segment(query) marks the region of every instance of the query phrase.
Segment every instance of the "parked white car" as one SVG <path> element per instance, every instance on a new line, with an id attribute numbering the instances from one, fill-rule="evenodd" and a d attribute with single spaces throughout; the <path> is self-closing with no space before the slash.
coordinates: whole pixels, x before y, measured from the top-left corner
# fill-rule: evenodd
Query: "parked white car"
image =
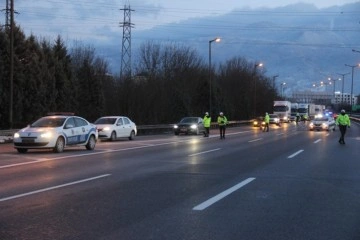
<path id="1" fill-rule="evenodd" d="M 94 123 L 97 127 L 99 135 L 99 139 L 104 140 L 109 140 L 113 141 L 120 138 L 128 138 L 129 140 L 133 140 L 137 134 L 137 128 L 136 124 L 127 117 L 123 116 L 105 116 L 96 120 Z"/>
<path id="2" fill-rule="evenodd" d="M 48 116 L 43 117 L 26 127 L 15 133 L 13 138 L 14 148 L 20 153 L 26 153 L 30 149 L 53 149 L 54 152 L 58 153 L 62 152 L 66 146 L 84 146 L 89 150 L 94 150 L 98 136 L 97 130 L 95 125 L 90 123 L 83 118 L 66 113 L 63 116 L 62 113 L 53 113 Z"/>

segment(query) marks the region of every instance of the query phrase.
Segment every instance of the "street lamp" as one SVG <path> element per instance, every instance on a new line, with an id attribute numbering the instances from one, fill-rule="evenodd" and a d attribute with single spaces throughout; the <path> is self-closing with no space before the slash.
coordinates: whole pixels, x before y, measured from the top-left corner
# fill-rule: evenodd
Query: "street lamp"
<path id="1" fill-rule="evenodd" d="M 256 116 L 256 109 L 257 101 L 256 97 L 257 89 L 257 83 L 256 85 L 257 81 L 255 76 L 256 74 L 256 68 L 258 67 L 262 67 L 263 65 L 263 63 L 255 63 L 254 66 L 253 73 L 254 89 L 254 112 L 253 114 L 255 118 Z"/>
<path id="2" fill-rule="evenodd" d="M 344 87 L 345 75 L 350 74 L 350 71 L 349 73 L 341 74 L 342 73 L 337 73 L 337 74 L 342 76 L 342 96 L 341 101 L 343 104 L 344 100 L 343 102 L 344 98 Z"/>
<path id="3" fill-rule="evenodd" d="M 274 90 L 276 85 L 275 82 L 276 78 L 280 76 L 279 75 L 275 75 L 274 77 L 273 75 L 273 88 Z"/>
<path id="4" fill-rule="evenodd" d="M 213 39 L 209 41 L 209 92 L 210 90 L 209 95 L 209 107 L 210 117 L 212 113 L 212 76 L 211 69 L 212 71 L 211 60 L 211 43 L 214 42 L 220 42 L 221 40 L 221 39 L 217 37 L 218 38 Z"/>
<path id="5" fill-rule="evenodd" d="M 336 89 L 336 81 L 338 80 L 342 80 L 339 78 L 340 79 L 335 79 L 330 77 L 327 79 L 331 82 L 329 82 L 330 86 L 333 82 L 333 88 L 334 102 L 335 104 L 336 97 L 335 93 Z"/>
<path id="6" fill-rule="evenodd" d="M 283 97 L 283 93 L 284 85 L 287 85 L 285 84 L 287 83 L 283 82 L 279 85 L 281 85 L 281 97 Z"/>
<path id="7" fill-rule="evenodd" d="M 352 69 L 352 78 L 351 87 L 350 100 L 351 110 L 352 112 L 353 102 L 353 85 L 354 69 L 356 67 L 360 67 L 360 64 L 356 65 L 351 65 L 345 64 L 345 66 L 353 68 Z"/>

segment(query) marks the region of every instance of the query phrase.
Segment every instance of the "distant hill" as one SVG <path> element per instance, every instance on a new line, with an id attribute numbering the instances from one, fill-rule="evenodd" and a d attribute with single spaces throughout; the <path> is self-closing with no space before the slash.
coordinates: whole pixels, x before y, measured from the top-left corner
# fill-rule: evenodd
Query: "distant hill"
<path id="1" fill-rule="evenodd" d="M 301 3 L 273 9 L 264 8 L 258 9 L 237 9 L 225 15 L 205 18 L 196 18 L 143 31 L 132 30 L 132 60 L 135 61 L 140 44 L 150 40 L 161 42 L 166 41 L 180 43 L 194 47 L 204 56 L 204 61 L 208 60 L 208 42 L 215 37 L 222 37 L 222 42 L 212 46 L 212 57 L 213 63 L 220 64 L 233 57 L 241 56 L 253 61 L 260 61 L 264 63 L 267 76 L 280 75 L 276 79 L 278 87 L 281 82 L 287 82 L 285 91 L 288 95 L 294 90 L 302 90 L 311 89 L 321 91 L 327 90 L 332 91 L 333 87 L 313 89 L 312 85 L 330 77 L 337 78 L 342 77 L 337 74 L 351 72 L 351 68 L 343 65 L 348 64 L 353 65 L 360 62 L 360 53 L 353 53 L 352 49 L 360 50 L 360 2 L 356 3 L 322 9 L 318 9 L 314 5 Z M 121 36 L 113 36 L 112 44 L 105 46 L 96 46 L 100 53 L 107 56 L 113 70 L 118 73 L 120 68 Z M 355 70 L 354 79 L 354 94 L 360 94 L 360 70 Z M 351 74 L 345 76 L 345 92 L 350 92 Z M 341 91 L 341 82 L 337 82 L 335 90 Z M 136 27 L 136 19 L 133 19 Z"/>

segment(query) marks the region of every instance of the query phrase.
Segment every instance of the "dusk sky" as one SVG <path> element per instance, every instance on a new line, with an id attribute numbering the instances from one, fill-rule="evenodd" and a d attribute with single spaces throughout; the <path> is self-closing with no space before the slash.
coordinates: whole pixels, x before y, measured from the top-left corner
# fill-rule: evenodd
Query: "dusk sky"
<path id="1" fill-rule="evenodd" d="M 279 81 L 295 81 L 301 84 L 301 80 L 311 82 L 325 77 L 330 73 L 344 73 L 350 70 L 343 63 L 352 64 L 357 63 L 359 55 L 351 52 L 351 48 L 359 49 L 357 39 L 360 22 L 359 15 L 360 9 L 342 10 L 343 5 L 360 2 L 352 0 L 324 0 L 300 1 L 309 5 L 300 5 L 291 10 L 280 8 L 301 2 L 296 0 L 248 1 L 225 0 L 221 1 L 209 0 L 204 1 L 184 0 L 83 0 L 39 0 L 35 1 L 23 0 L 15 0 L 15 7 L 16 13 L 15 21 L 27 35 L 32 34 L 38 37 L 44 37 L 52 41 L 59 35 L 69 45 L 75 40 L 93 44 L 99 49 L 100 55 L 110 61 L 112 69 L 119 69 L 122 29 L 119 24 L 123 21 L 124 13 L 121 9 L 129 5 L 133 11 L 131 15 L 131 21 L 134 25 L 132 32 L 132 49 L 137 51 L 137 44 L 149 40 L 184 42 L 191 43 L 202 55 L 207 56 L 207 41 L 221 31 L 228 36 L 218 35 L 222 37 L 222 43 L 213 49 L 215 56 L 214 61 L 224 59 L 234 54 L 243 56 L 252 61 L 260 59 L 266 61 L 269 75 L 281 74 Z M 287 60 L 285 64 L 275 57 L 281 51 L 285 49 L 279 45 L 300 47 L 299 54 L 303 57 Z M 248 27 L 249 21 L 256 23 L 274 23 L 269 14 L 269 9 L 275 9 L 273 15 L 280 19 L 276 29 L 266 35 L 267 26 L 256 25 Z M 341 19 L 353 19 L 348 24 L 333 28 L 334 18 Z M 314 58 L 322 56 L 329 58 L 326 54 L 334 55 L 336 51 L 337 57 L 327 62 Z M 0 25 L 4 23 L 6 14 L 3 10 L 0 14 Z M 314 55 L 315 50 L 309 51 L 309 56 L 305 55 L 306 51 L 315 47 L 321 52 Z M 230 13 L 234 17 L 223 21 L 221 17 Z M 144 31 L 163 25 L 167 26 L 150 31 Z M 318 16 L 322 24 L 312 22 Z M 301 32 L 294 34 L 293 28 L 298 28 Z M 293 18 L 299 18 L 298 22 L 289 21 Z M 192 20 L 183 24 L 174 25 L 187 20 Z M 285 52 L 286 57 L 292 56 L 289 52 Z M 241 29 L 241 34 L 236 30 L 230 29 Z M 6 1 L 1 1 L 4 6 Z M 231 48 L 230 53 L 226 48 Z M 0 9 L 6 8 L 0 5 Z M 245 44 L 251 41 L 251 45 Z M 301 59 L 305 60 L 299 63 Z"/>
<path id="2" fill-rule="evenodd" d="M 105 27 L 110 32 L 120 32 L 119 23 L 123 21 L 123 11 L 119 10 L 128 4 L 134 11 L 131 19 L 134 24 L 137 31 L 151 28 L 158 25 L 182 21 L 187 19 L 221 15 L 239 9 L 246 9 L 250 11 L 255 8 L 264 7 L 270 8 L 283 6 L 300 2 L 296 0 L 284 0 L 262 1 L 257 0 L 247 1 L 224 0 L 220 1 L 216 0 L 197 1 L 189 0 L 121 0 L 94 0 L 96 1 L 82 0 L 73 1 L 67 0 L 39 0 L 35 1 L 21 0 L 15 1 L 16 21 L 23 29 L 28 34 L 32 32 L 37 36 L 53 37 L 59 34 L 66 39 L 87 39 L 87 37 L 96 35 L 99 29 L 104 30 Z M 312 0 L 301 2 L 314 4 L 317 8 L 324 8 L 336 5 L 358 2 L 353 0 Z M 97 37 L 101 39 L 104 33 L 99 33 Z M 0 21 L 0 24 L 6 20 L 4 16 Z M 6 6 L 0 6 L 1 10 Z M 6 1 L 1 1 L 4 5 Z"/>

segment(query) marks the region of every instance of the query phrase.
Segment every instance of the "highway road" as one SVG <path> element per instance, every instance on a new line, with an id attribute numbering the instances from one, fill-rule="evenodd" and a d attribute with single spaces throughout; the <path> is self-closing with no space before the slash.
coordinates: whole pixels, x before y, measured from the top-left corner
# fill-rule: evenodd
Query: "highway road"
<path id="1" fill-rule="evenodd" d="M 286 123 L 282 127 L 272 126 L 267 134 L 249 126 L 227 129 L 226 139 L 220 140 L 216 129 L 211 131 L 211 137 L 162 135 L 140 136 L 133 141 L 98 142 L 94 151 L 87 151 L 84 147 L 69 148 L 57 155 L 49 151 L 30 150 L 27 154 L 20 154 L 9 144 L 0 144 L 0 240 L 60 239 L 133 240 L 153 239 L 216 240 L 240 239 L 245 240 L 337 240 L 360 240 L 360 137 L 359 124 L 353 123 L 347 133 L 345 146 L 338 143 L 339 132 L 311 132 Z"/>

